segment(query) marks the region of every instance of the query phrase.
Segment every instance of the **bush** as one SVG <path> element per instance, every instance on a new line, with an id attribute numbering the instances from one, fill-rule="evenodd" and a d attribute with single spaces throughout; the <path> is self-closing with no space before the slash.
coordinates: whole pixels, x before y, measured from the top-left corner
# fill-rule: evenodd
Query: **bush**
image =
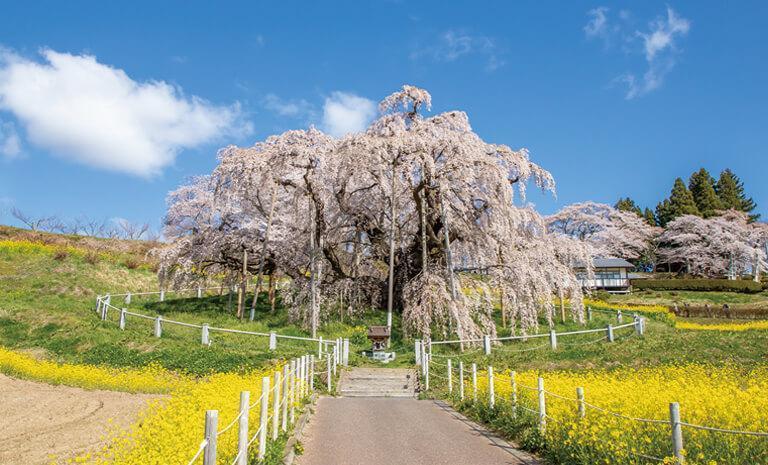
<path id="1" fill-rule="evenodd" d="M 761 283 L 750 281 L 719 279 L 652 279 L 648 280 L 631 280 L 632 288 L 639 289 L 669 290 L 706 291 L 724 291 L 748 293 L 758 293 L 762 291 L 762 287 Z"/>
<path id="2" fill-rule="evenodd" d="M 68 251 L 64 249 L 56 249 L 53 255 L 53 258 L 58 261 L 64 261 L 69 255 Z"/>
<path id="3" fill-rule="evenodd" d="M 84 259 L 87 263 L 92 265 L 96 264 L 99 260 L 99 255 L 96 253 L 92 252 L 88 252 L 84 257 Z"/>

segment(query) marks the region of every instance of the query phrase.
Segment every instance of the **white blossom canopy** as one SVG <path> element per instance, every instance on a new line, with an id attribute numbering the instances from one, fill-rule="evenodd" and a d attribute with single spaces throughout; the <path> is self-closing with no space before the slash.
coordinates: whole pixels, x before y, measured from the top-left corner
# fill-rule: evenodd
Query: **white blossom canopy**
<path id="1" fill-rule="evenodd" d="M 210 176 L 198 178 L 170 194 L 165 234 L 173 242 L 162 254 L 162 273 L 181 281 L 201 274 L 238 272 L 244 250 L 260 257 L 247 263 L 252 273 L 262 264 L 266 270 L 279 270 L 292 278 L 292 290 L 283 297 L 294 317 L 306 323 L 313 317 L 308 314 L 310 259 L 315 256 L 314 274 L 320 283 L 322 316 L 380 305 L 387 281 L 390 232 L 395 231 L 395 289 L 406 335 L 429 337 L 434 333 L 470 338 L 496 332 L 492 317 L 493 301 L 500 297 L 504 310 L 524 332 L 536 327 L 542 314 L 552 319 L 552 296 L 560 290 L 572 298 L 574 315 L 582 319 L 581 288 L 570 266 L 575 261 L 588 262 L 588 248 L 578 240 L 548 233 L 543 218 L 530 207 L 516 205 L 515 196 L 525 197 L 525 187 L 530 180 L 544 190 L 555 190 L 551 174 L 531 161 L 527 151 L 485 142 L 473 132 L 465 112 L 451 111 L 426 118 L 420 114 L 431 107 L 431 97 L 426 90 L 407 85 L 380 102 L 380 116 L 365 131 L 336 140 L 315 129 L 289 131 L 248 148 L 227 147 L 219 153 L 220 163 Z M 483 281 L 459 271 L 451 259 L 451 255 L 470 259 L 490 277 Z"/>

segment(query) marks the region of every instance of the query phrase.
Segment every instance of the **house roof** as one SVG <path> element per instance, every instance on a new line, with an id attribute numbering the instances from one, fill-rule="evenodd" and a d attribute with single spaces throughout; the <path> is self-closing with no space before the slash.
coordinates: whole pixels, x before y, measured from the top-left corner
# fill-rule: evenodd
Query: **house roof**
<path id="1" fill-rule="evenodd" d="M 634 268 L 634 265 L 623 259 L 619 258 L 593 258 L 593 264 L 594 268 L 627 268 L 631 269 Z M 576 263 L 574 268 L 584 268 L 584 263 Z"/>

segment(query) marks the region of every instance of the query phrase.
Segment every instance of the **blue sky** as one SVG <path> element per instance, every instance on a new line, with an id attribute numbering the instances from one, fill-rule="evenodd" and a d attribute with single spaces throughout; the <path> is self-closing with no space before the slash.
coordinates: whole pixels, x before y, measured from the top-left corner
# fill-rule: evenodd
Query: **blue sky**
<path id="1" fill-rule="evenodd" d="M 6 210 L 13 205 L 31 214 L 126 219 L 159 225 L 165 210 L 165 194 L 193 175 L 208 173 L 216 165 L 215 150 L 228 144 L 249 145 L 271 134 L 312 124 L 336 134 L 355 129 L 371 117 L 371 105 L 406 83 L 426 88 L 433 94 L 433 113 L 458 108 L 466 111 L 474 128 L 486 141 L 528 148 L 533 160 L 552 172 L 558 184 L 558 199 L 532 192 L 528 198 L 546 215 L 570 203 L 587 200 L 614 203 L 619 196 L 630 196 L 643 206 L 653 206 L 667 194 L 674 180 L 703 166 L 715 175 L 728 166 L 742 178 L 764 217 L 768 215 L 768 109 L 768 3 L 704 1 L 640 2 L 407 2 L 244 2 L 87 2 L 16 2 L 4 5 L 0 20 L 0 199 L 0 222 L 15 224 Z"/>

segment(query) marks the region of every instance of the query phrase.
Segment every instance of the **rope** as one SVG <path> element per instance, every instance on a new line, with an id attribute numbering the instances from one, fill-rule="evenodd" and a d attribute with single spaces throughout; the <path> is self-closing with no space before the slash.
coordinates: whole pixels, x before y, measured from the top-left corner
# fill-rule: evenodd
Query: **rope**
<path id="1" fill-rule="evenodd" d="M 633 421 L 655 424 L 660 424 L 669 425 L 669 421 L 663 420 L 650 419 L 634 417 L 629 416 L 610 411 L 594 405 L 584 401 L 584 405 L 591 408 L 616 417 Z"/>
<path id="2" fill-rule="evenodd" d="M 536 350 L 549 346 L 549 343 L 543 343 L 545 344 L 524 349 L 513 349 L 510 347 L 504 347 L 496 348 L 496 350 L 503 352 L 524 352 Z"/>
<path id="3" fill-rule="evenodd" d="M 241 417 L 243 412 L 244 411 L 240 411 L 236 417 L 224 428 L 216 433 L 217 437 L 225 433 L 233 427 Z"/>
<path id="4" fill-rule="evenodd" d="M 596 343 L 607 339 L 607 336 L 604 336 L 600 338 L 595 340 L 577 343 L 562 343 L 558 342 L 558 344 L 566 347 L 570 347 L 587 345 Z"/>
<path id="5" fill-rule="evenodd" d="M 768 437 L 768 432 L 763 432 L 745 431 L 724 429 L 699 425 L 692 424 L 684 422 L 680 422 L 681 425 L 689 427 L 696 429 L 717 432 L 729 434 L 746 435 L 762 437 Z"/>
<path id="6" fill-rule="evenodd" d="M 208 440 L 204 439 L 201 443 L 196 453 L 188 463 L 188 465 L 191 465 L 195 463 L 198 459 L 207 446 L 208 444 Z"/>

